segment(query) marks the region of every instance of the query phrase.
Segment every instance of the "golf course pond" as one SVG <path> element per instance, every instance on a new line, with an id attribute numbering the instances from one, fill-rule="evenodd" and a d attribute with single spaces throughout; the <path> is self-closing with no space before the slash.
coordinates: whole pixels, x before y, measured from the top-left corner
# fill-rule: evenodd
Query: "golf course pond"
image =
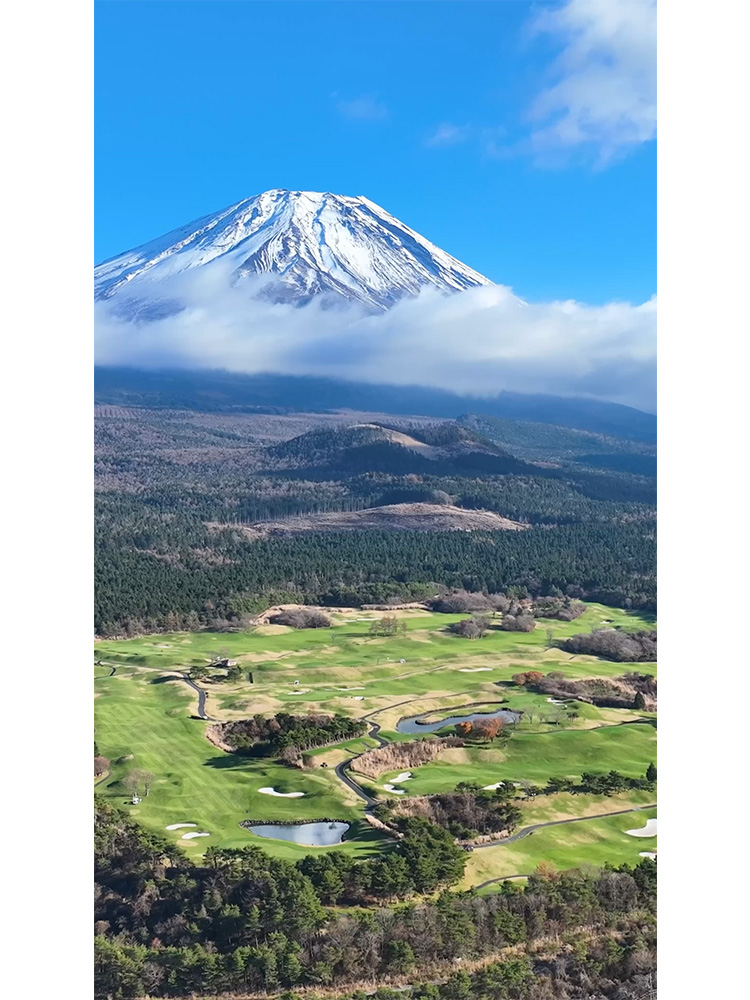
<path id="1" fill-rule="evenodd" d="M 294 824 L 260 824 L 247 827 L 252 833 L 262 837 L 286 841 L 307 846 L 333 846 L 342 843 L 344 836 L 351 826 L 347 822 L 323 821 Z"/>
<path id="2" fill-rule="evenodd" d="M 432 723 L 426 723 L 421 721 L 424 715 L 401 719 L 397 724 L 396 729 L 400 734 L 409 735 L 432 733 L 448 726 L 454 726 L 462 722 L 495 719 L 499 719 L 506 723 L 516 723 L 520 718 L 520 713 L 504 709 L 493 712 L 479 712 L 451 716 Z"/>

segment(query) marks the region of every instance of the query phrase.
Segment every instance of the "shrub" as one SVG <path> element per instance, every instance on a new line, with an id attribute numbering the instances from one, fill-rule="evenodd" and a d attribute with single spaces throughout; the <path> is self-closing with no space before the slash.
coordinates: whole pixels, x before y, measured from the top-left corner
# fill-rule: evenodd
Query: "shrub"
<path id="1" fill-rule="evenodd" d="M 97 777 L 105 773 L 109 768 L 110 762 L 106 757 L 100 756 L 94 756 L 94 776 Z"/>
<path id="2" fill-rule="evenodd" d="M 630 633 L 611 629 L 575 635 L 559 642 L 559 648 L 575 654 L 580 653 L 597 656 L 618 662 L 638 662 L 657 661 L 657 631 L 652 630 Z"/>
<path id="3" fill-rule="evenodd" d="M 456 590 L 449 594 L 433 598 L 428 604 L 431 610 L 442 613 L 459 614 L 461 613 L 503 611 L 511 605 L 508 599 L 504 594 L 492 594 L 488 595 L 480 592 L 471 592 L 463 590 Z"/>
<path id="4" fill-rule="evenodd" d="M 478 638 L 484 635 L 489 630 L 491 620 L 489 615 L 474 615 L 472 618 L 464 619 L 449 626 L 449 631 L 467 638 L 472 639 Z"/>
<path id="5" fill-rule="evenodd" d="M 290 626 L 297 629 L 326 628 L 331 626 L 331 620 L 325 612 L 318 608 L 299 608 L 295 609 L 284 610 L 270 618 L 271 623 Z"/>
<path id="6" fill-rule="evenodd" d="M 586 612 L 586 605 L 579 601 L 574 601 L 569 598 L 543 597 L 534 603 L 533 613 L 535 617 L 567 621 L 573 621 Z"/>
<path id="7" fill-rule="evenodd" d="M 532 615 L 522 613 L 517 615 L 505 614 L 500 625 L 500 629 L 507 631 L 530 632 L 535 628 L 535 620 Z"/>

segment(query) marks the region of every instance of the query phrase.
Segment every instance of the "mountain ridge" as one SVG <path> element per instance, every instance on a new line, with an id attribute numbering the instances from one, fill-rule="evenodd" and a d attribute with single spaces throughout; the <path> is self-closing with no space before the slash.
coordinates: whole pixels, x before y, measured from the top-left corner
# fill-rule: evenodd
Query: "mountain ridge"
<path id="1" fill-rule="evenodd" d="M 653 414 L 620 404 L 581 397 L 576 398 L 504 391 L 493 397 L 472 397 L 416 385 L 397 386 L 380 383 L 361 383 L 325 377 L 234 373 L 218 369 L 161 368 L 155 369 L 121 366 L 96 366 L 95 371 L 95 401 L 99 404 L 135 406 L 158 409 L 181 408 L 211 412 L 284 412 L 349 410 L 455 418 L 465 414 L 501 417 L 505 419 L 537 422 L 652 443 L 656 442 L 656 418 Z"/>
<path id="2" fill-rule="evenodd" d="M 493 283 L 489 279 L 450 255 L 364 196 L 350 197 L 331 193 L 272 189 L 197 219 L 133 249 L 106 260 L 95 267 L 95 298 L 101 301 L 124 295 L 132 301 L 131 312 L 138 313 L 139 300 L 159 293 L 166 280 L 222 262 L 229 267 L 232 284 L 252 276 L 266 279 L 257 294 L 274 302 L 303 305 L 322 297 L 325 303 L 353 302 L 371 312 L 383 311 L 404 297 L 414 296 L 427 287 L 450 293 Z M 176 311 L 176 306 L 167 302 L 161 309 Z"/>

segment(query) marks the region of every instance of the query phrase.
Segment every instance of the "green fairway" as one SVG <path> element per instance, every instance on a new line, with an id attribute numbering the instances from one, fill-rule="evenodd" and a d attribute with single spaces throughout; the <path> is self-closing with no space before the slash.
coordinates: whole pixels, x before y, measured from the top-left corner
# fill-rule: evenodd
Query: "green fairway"
<path id="1" fill-rule="evenodd" d="M 517 801 L 522 811 L 521 828 L 539 823 L 586 816 L 592 816 L 652 804 L 656 799 L 656 790 L 628 790 L 609 796 L 584 793 L 559 793 L 551 795 L 538 795 L 529 800 L 520 797 Z"/>
<path id="2" fill-rule="evenodd" d="M 465 616 L 418 613 L 401 619 L 407 626 L 406 636 L 370 638 L 368 622 L 348 621 L 339 614 L 332 628 L 309 630 L 262 628 L 241 634 L 180 633 L 97 643 L 96 658 L 106 665 L 129 665 L 161 670 L 190 668 L 220 657 L 236 659 L 243 671 L 240 681 L 229 683 L 219 674 L 203 685 L 209 693 L 208 714 L 220 718 L 242 718 L 253 712 L 293 711 L 293 704 L 303 704 L 307 710 L 335 711 L 354 718 L 407 701 L 408 705 L 377 717 L 385 733 L 392 736 L 400 716 L 473 702 L 494 703 L 507 698 L 509 707 L 527 708 L 531 702 L 552 719 L 556 711 L 545 700 L 510 685 L 514 674 L 528 669 L 561 670 L 569 677 L 617 676 L 632 668 L 653 673 L 655 664 L 618 664 L 588 656 L 573 656 L 548 646 L 547 630 L 556 639 L 608 623 L 632 630 L 653 627 L 652 617 L 590 604 L 585 614 L 575 622 L 541 621 L 531 634 L 492 631 L 479 640 L 470 641 L 446 631 L 448 625 Z M 615 720 L 601 710 L 576 704 L 580 717 L 573 725 L 577 727 Z"/>
<path id="3" fill-rule="evenodd" d="M 546 649 L 548 629 L 556 640 L 602 626 L 603 622 L 631 631 L 654 627 L 653 616 L 590 604 L 583 616 L 572 623 L 541 619 L 532 633 L 517 633 L 492 630 L 479 640 L 467 640 L 446 631 L 445 627 L 467 616 L 425 613 L 401 619 L 407 626 L 407 635 L 387 638 L 370 638 L 368 621 L 349 622 L 340 617 L 331 628 L 308 630 L 284 630 L 270 634 L 263 628 L 241 633 L 177 633 L 126 640 L 104 640 L 97 642 L 97 659 L 163 668 L 201 664 L 218 655 L 235 658 L 258 674 L 260 681 L 268 670 L 277 671 L 279 658 L 287 661 L 284 666 L 302 671 L 306 679 L 330 683 L 334 679 L 320 670 L 352 667 L 366 672 L 369 679 L 386 679 L 415 665 L 506 654 L 518 659 L 520 666 Z M 559 663 L 572 662 L 570 676 L 585 676 L 592 673 L 606 675 L 622 671 L 624 665 L 614 664 L 552 650 L 551 659 Z"/>
<path id="4" fill-rule="evenodd" d="M 338 781 L 330 770 L 294 770 L 272 760 L 248 758 L 221 752 L 204 738 L 205 722 L 190 718 L 191 695 L 183 681 L 164 679 L 158 673 L 124 668 L 113 677 L 96 678 L 96 738 L 100 753 L 113 761 L 109 778 L 97 786 L 97 794 L 106 795 L 145 825 L 164 834 L 192 853 L 203 853 L 208 846 L 237 847 L 258 842 L 273 853 L 288 857 L 306 853 L 308 849 L 256 837 L 238 826 L 241 819 L 266 820 L 323 819 L 362 820 L 362 803 Z M 156 779 L 148 796 L 137 806 L 129 805 L 129 796 L 120 779 L 133 767 L 152 771 Z M 379 840 L 363 825 L 362 834 L 345 843 L 346 849 L 369 852 Z M 181 835 L 190 830 L 166 831 L 165 826 L 186 822 L 197 823 L 195 830 L 210 832 L 210 837 L 184 841 Z M 304 791 L 304 798 L 286 799 L 257 792 L 260 787 L 272 787 L 281 792 Z"/>
<path id="5" fill-rule="evenodd" d="M 640 859 L 640 852 L 650 852 L 656 849 L 656 837 L 632 837 L 624 831 L 642 828 L 648 819 L 656 817 L 657 809 L 646 810 L 598 819 L 588 819 L 560 826 L 554 826 L 532 832 L 529 836 L 513 843 L 472 851 L 461 887 L 470 888 L 491 879 L 530 874 L 543 862 L 560 869 L 587 866 L 601 866 L 608 862 L 615 865 L 626 863 L 635 865 Z"/>
<path id="6" fill-rule="evenodd" d="M 650 724 L 633 724 L 589 730 L 553 732 L 541 735 L 518 732 L 501 748 L 459 748 L 446 751 L 434 762 L 412 769 L 413 778 L 403 785 L 406 795 L 423 795 L 454 790 L 458 782 L 477 782 L 483 786 L 503 780 L 522 781 L 544 784 L 549 777 L 578 777 L 585 771 L 601 773 L 614 769 L 632 777 L 642 777 L 650 762 L 656 760 L 656 730 Z M 398 773 L 394 771 L 384 775 L 371 785 L 381 798 L 387 795 L 381 788 Z"/>

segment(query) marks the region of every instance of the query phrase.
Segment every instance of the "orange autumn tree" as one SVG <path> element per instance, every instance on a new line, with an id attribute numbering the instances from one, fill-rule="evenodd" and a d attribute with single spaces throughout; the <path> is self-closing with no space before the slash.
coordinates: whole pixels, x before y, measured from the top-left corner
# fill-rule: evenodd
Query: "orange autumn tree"
<path id="1" fill-rule="evenodd" d="M 477 720 L 474 725 L 474 731 L 479 738 L 489 741 L 495 739 L 498 735 L 501 729 L 501 721 L 497 718 L 489 718 L 487 719 Z"/>

